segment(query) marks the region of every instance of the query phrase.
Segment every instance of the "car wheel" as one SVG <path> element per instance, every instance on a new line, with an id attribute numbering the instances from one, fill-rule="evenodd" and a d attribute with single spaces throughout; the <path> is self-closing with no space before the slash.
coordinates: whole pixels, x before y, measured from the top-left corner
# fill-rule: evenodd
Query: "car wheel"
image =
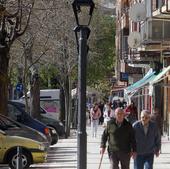
<path id="1" fill-rule="evenodd" d="M 17 151 L 16 150 L 11 152 L 8 154 L 8 163 L 11 169 L 16 169 L 17 165 Z M 32 158 L 30 154 L 24 151 L 23 151 L 21 156 L 22 160 L 22 168 L 25 169 L 23 168 L 27 168 L 31 165 L 32 161 Z"/>
<path id="2" fill-rule="evenodd" d="M 49 129 L 50 127 L 50 132 L 52 139 L 51 145 L 53 145 L 57 143 L 59 139 L 59 136 L 55 128 L 50 126 Z"/>

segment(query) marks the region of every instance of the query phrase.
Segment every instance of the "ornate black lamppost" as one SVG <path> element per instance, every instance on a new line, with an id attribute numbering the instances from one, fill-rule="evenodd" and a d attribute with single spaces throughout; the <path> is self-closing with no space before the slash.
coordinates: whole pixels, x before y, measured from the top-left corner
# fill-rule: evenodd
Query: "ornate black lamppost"
<path id="1" fill-rule="evenodd" d="M 77 46 L 79 56 L 78 59 L 78 126 L 77 147 L 78 152 L 77 157 L 77 161 L 78 161 L 77 165 L 77 169 L 86 169 L 87 167 L 87 144 L 86 123 L 86 71 L 87 57 L 88 49 L 87 40 L 90 34 L 90 30 L 88 26 L 89 26 L 91 20 L 94 7 L 94 5 L 93 0 L 74 0 L 73 4 L 72 2 L 73 10 L 75 15 L 77 26 L 74 31 L 76 36 Z"/>

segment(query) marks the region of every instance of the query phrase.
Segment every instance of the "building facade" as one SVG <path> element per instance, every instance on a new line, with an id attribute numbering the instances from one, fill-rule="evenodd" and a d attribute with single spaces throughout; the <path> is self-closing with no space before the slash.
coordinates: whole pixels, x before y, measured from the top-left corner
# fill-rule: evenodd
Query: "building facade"
<path id="1" fill-rule="evenodd" d="M 170 24 L 170 0 L 117 0 L 116 11 L 116 45 L 117 65 L 117 69 L 116 73 L 118 81 L 121 81 L 121 73 L 127 74 L 128 78 L 126 85 L 125 92 L 125 96 L 124 96 L 129 103 L 132 99 L 137 105 L 139 114 L 142 109 L 148 109 L 152 112 L 155 107 L 159 108 L 162 117 L 163 129 L 163 133 L 169 136 L 170 114 L 170 74 L 169 76 L 170 68 L 170 30 L 169 32 Z"/>

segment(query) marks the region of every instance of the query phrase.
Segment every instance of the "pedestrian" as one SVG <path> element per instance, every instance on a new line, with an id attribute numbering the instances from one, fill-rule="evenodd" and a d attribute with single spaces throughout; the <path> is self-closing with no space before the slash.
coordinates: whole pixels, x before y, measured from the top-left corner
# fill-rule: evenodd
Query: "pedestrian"
<path id="1" fill-rule="evenodd" d="M 126 107 L 125 111 L 128 116 L 127 117 L 127 118 L 132 125 L 135 121 L 139 120 L 138 119 L 138 116 L 137 107 L 136 107 L 134 102 L 132 101 L 131 100 L 131 104 Z"/>
<path id="2" fill-rule="evenodd" d="M 88 106 L 86 106 L 86 125 L 89 125 L 90 123 L 90 109 L 89 111 Z"/>
<path id="3" fill-rule="evenodd" d="M 161 139 L 160 134 L 157 127 L 156 123 L 150 120 L 150 114 L 149 110 L 142 110 L 141 115 L 141 119 L 133 124 L 133 127 L 135 131 L 135 135 L 137 146 L 137 155 L 135 160 L 134 161 L 134 168 L 137 169 L 144 169 L 144 167 L 145 165 L 145 169 L 153 169 L 154 153 L 158 158 L 161 146 Z"/>
<path id="4" fill-rule="evenodd" d="M 104 107 L 104 103 L 103 102 L 99 102 L 99 106 L 101 113 L 101 115 L 99 119 L 99 124 L 102 125 L 104 121 L 103 113 Z"/>
<path id="5" fill-rule="evenodd" d="M 98 103 L 95 103 L 93 107 L 91 108 L 90 112 L 91 122 L 92 136 L 93 137 L 97 137 L 97 132 L 99 121 L 99 119 L 101 115 L 101 113 Z"/>
<path id="6" fill-rule="evenodd" d="M 113 111 L 109 102 L 107 102 L 104 107 L 103 118 L 104 116 L 104 122 L 103 126 L 106 127 L 107 123 L 111 118 L 112 117 L 114 116 L 114 111 Z"/>
<path id="7" fill-rule="evenodd" d="M 115 117 L 110 120 L 107 124 L 106 128 L 105 128 L 101 138 L 100 154 L 104 154 L 106 148 L 106 144 L 108 141 L 108 153 L 110 161 L 110 169 L 119 169 L 119 162 L 120 164 L 122 169 L 129 169 L 130 159 L 130 158 L 132 155 L 135 159 L 136 151 L 136 144 L 134 131 L 131 124 L 124 118 L 124 110 L 121 108 L 117 108 L 115 111 Z"/>

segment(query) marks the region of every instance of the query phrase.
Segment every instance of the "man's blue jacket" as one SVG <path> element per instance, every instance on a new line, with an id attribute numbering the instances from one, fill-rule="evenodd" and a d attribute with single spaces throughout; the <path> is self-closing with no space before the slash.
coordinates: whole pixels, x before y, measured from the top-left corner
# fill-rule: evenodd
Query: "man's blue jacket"
<path id="1" fill-rule="evenodd" d="M 133 124 L 133 127 L 135 131 L 135 135 L 137 147 L 137 154 L 141 154 L 139 155 L 145 154 L 154 153 L 159 151 L 161 147 L 161 138 L 160 133 L 157 126 L 155 122 L 149 121 L 149 124 L 147 134 L 144 133 L 144 129 L 141 121 L 138 121 Z"/>

